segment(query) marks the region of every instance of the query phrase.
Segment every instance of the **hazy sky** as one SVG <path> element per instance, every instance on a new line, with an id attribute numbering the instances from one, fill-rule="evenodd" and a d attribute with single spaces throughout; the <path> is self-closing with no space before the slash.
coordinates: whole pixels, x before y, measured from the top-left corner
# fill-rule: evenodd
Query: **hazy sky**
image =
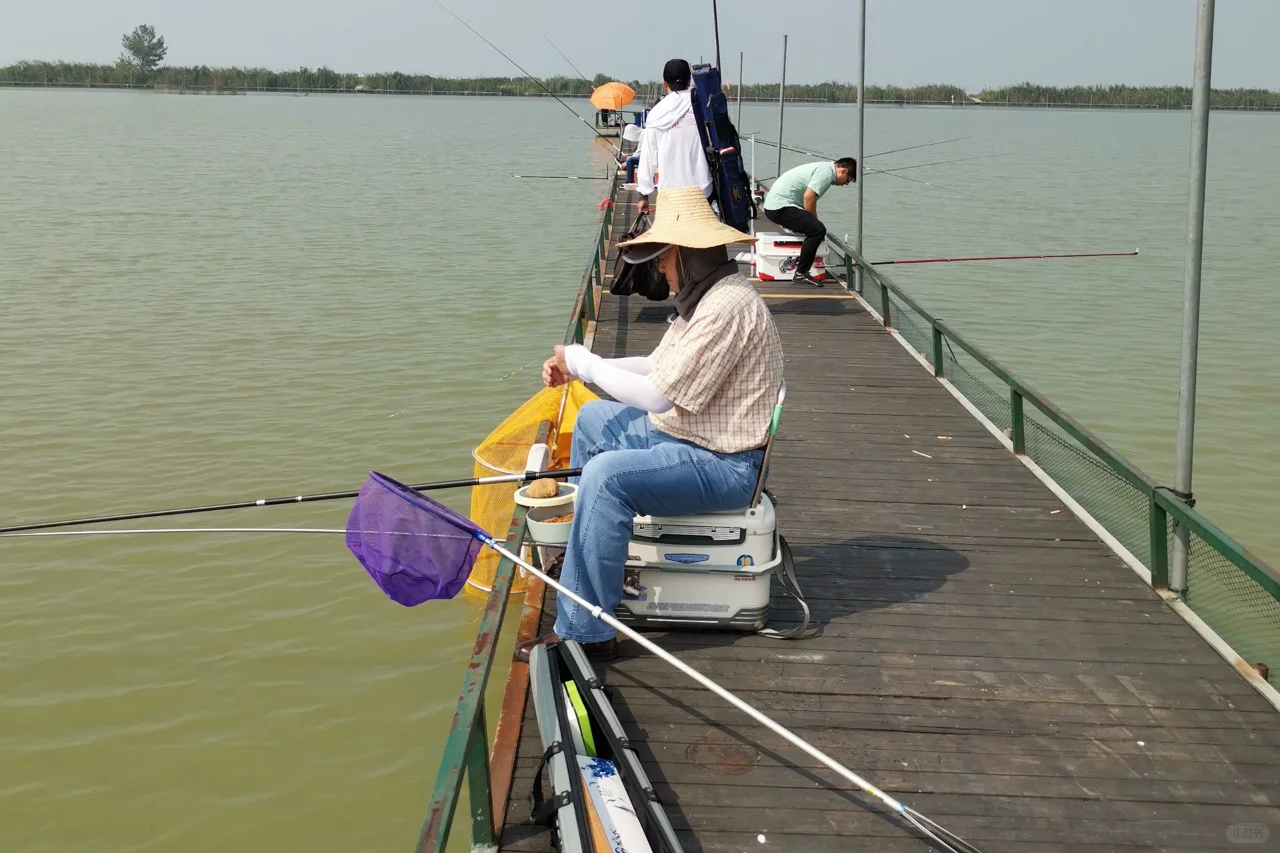
<path id="1" fill-rule="evenodd" d="M 140 23 L 152 23 L 169 43 L 169 64 L 258 65 L 276 68 L 323 65 L 359 73 L 387 70 L 466 76 L 515 74 L 506 61 L 429 0 L 219 0 L 191 5 L 161 0 L 0 0 L 0 63 L 33 58 L 109 62 L 118 57 L 120 35 Z M 871 83 L 955 83 L 971 90 L 1026 80 L 1050 84 L 1127 82 L 1137 84 L 1189 83 L 1192 71 L 1196 0 L 869 0 L 867 80 Z M 598 0 L 446 0 L 450 7 L 535 75 L 573 72 L 539 33 L 546 33 L 588 77 L 599 71 L 626 79 L 656 79 L 666 58 L 714 56 L 711 0 L 640 0 L 626 3 L 626 14 Z M 720 0 L 721 47 L 726 76 L 736 79 L 738 50 L 746 52 L 746 80 L 777 82 L 782 34 L 789 33 L 788 80 L 796 82 L 856 79 L 857 0 Z M 1221 0 L 1217 3 L 1214 86 L 1280 88 L 1280 62 L 1276 62 L 1275 39 L 1280 33 L 1280 0 Z"/>

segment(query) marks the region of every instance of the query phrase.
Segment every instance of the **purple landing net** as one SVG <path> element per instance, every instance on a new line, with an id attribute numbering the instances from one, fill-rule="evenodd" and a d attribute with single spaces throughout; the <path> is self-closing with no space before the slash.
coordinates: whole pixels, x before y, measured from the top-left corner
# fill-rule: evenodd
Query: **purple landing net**
<path id="1" fill-rule="evenodd" d="M 355 501 L 348 519 L 345 541 L 347 546 L 377 585 L 392 600 L 408 608 L 429 600 L 453 598 L 463 587 L 482 544 L 473 534 L 480 529 L 468 519 L 417 491 L 377 472 L 371 472 Z"/>

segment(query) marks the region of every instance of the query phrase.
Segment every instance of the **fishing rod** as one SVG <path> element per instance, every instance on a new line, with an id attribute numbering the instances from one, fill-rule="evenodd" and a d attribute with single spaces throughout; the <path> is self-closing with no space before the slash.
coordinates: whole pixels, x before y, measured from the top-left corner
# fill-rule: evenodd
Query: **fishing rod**
<path id="1" fill-rule="evenodd" d="M 1080 258 L 1127 257 L 1137 256 L 1140 252 L 1140 247 L 1131 252 L 1052 254 L 970 257 L 913 259 L 872 262 L 872 266 L 938 263 L 971 262 L 1025 260 Z"/>
<path id="2" fill-rule="evenodd" d="M 718 7 L 717 0 L 712 0 L 714 29 L 716 53 L 716 70 L 721 69 L 720 38 L 718 20 Z"/>
<path id="3" fill-rule="evenodd" d="M 1009 156 L 1013 156 L 1011 152 L 998 154 L 982 155 L 916 164 L 888 169 L 876 169 L 863 171 L 865 175 L 876 174 L 890 174 L 913 169 L 956 163 Z"/>
<path id="4" fill-rule="evenodd" d="M 894 149 L 865 155 L 864 159 L 869 159 L 880 156 L 946 144 L 971 139 L 968 135 L 955 138 Z M 786 151 L 833 160 L 838 159 L 837 156 L 823 152 L 803 149 L 784 144 L 780 146 Z M 778 142 L 762 139 L 755 139 L 760 143 L 772 147 L 779 147 Z"/>
<path id="5" fill-rule="evenodd" d="M 585 76 L 572 62 L 545 33 L 540 32 L 543 37 L 570 66 L 578 74 L 579 78 L 594 91 L 595 85 L 585 77 Z"/>
<path id="6" fill-rule="evenodd" d="M 560 175 L 528 175 L 512 174 L 511 177 L 518 179 L 553 179 L 576 180 L 608 180 L 608 177 L 598 176 Z"/>
<path id="7" fill-rule="evenodd" d="M 545 93 L 553 98 L 571 113 L 598 137 L 608 143 L 613 148 L 619 148 L 612 140 L 601 133 L 581 115 L 558 96 L 516 62 L 507 54 L 476 30 L 464 20 L 438 0 L 433 0 L 437 5 L 515 66 L 528 79 L 536 85 Z"/>
<path id="8" fill-rule="evenodd" d="M 229 510 L 354 498 L 359 495 L 359 490 L 259 499 L 200 506 L 91 517 L 67 520 L 33 523 L 0 528 L 0 535 L 22 532 L 103 523 L 204 513 Z M 419 491 L 480 486 L 505 483 L 528 482 L 539 478 L 559 479 L 580 476 L 582 468 L 570 469 L 440 481 L 412 487 Z"/>

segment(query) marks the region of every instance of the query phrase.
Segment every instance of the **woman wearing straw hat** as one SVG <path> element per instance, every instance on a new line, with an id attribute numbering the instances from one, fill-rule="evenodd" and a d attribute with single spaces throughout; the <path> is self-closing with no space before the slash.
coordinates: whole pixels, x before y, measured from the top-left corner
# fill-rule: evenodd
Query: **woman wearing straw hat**
<path id="1" fill-rule="evenodd" d="M 681 515 L 740 509 L 751 501 L 783 372 L 782 346 L 767 306 L 728 256 L 727 245 L 755 239 L 719 222 L 698 186 L 661 190 L 654 227 L 635 239 L 619 244 L 625 261 L 635 264 L 655 261 L 671 287 L 678 317 L 650 356 L 604 360 L 581 346 L 559 347 L 543 366 L 543 382 L 552 387 L 577 378 L 596 385 L 619 402 L 593 401 L 582 408 L 575 423 L 570 465 L 584 468 L 560 581 L 583 597 L 611 613 L 623 596 L 623 573 L 635 515 Z M 566 637 L 582 643 L 589 656 L 604 660 L 616 655 L 615 632 L 585 609 L 561 596 L 554 634 L 521 644 L 516 655 L 526 658 L 533 645 Z"/>

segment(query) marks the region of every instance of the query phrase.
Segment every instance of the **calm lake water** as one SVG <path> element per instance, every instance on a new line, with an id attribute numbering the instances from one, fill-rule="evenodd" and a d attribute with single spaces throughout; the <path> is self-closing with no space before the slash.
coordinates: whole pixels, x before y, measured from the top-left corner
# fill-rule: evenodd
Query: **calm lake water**
<path id="1" fill-rule="evenodd" d="M 266 97 L 207 98 L 77 92 L 0 92 L 0 297 L 0 353 L 5 369 L 0 425 L 0 523 L 351 488 L 373 467 L 412 480 L 469 476 L 471 446 L 538 385 L 536 365 L 561 336 L 592 238 L 602 182 L 511 179 L 513 173 L 603 175 L 608 152 L 551 101 L 505 99 Z M 168 534 L 130 537 L 3 540 L 0 551 L 0 849 L 28 851 L 381 851 L 410 845 L 424 811 L 479 609 L 464 599 L 409 611 L 386 602 L 332 534 Z M 946 188 L 869 175 L 865 243 L 872 260 L 950 255 L 1143 250 L 1136 259 L 902 266 L 894 276 L 940 314 L 1156 476 L 1172 473 L 1189 133 L 1187 114 L 874 108 L 867 117 L 869 152 L 963 136 L 968 140 L 868 161 L 879 169 L 989 154 L 1009 155 L 901 173 Z M 1214 114 L 1211 149 L 1196 485 L 1204 512 L 1258 552 L 1277 561 L 1280 388 L 1266 369 L 1280 298 L 1272 280 L 1280 264 L 1279 118 Z M 787 108 L 787 141 L 823 150 L 852 150 L 853 109 L 797 106 Z M 347 502 L 200 516 L 182 525 L 341 528 Z M 835 188 L 820 205 L 832 232 L 853 231 L 854 192 Z M 774 137 L 774 109 L 747 106 L 741 128 Z M 759 145 L 757 175 L 772 176 L 775 152 Z"/>

